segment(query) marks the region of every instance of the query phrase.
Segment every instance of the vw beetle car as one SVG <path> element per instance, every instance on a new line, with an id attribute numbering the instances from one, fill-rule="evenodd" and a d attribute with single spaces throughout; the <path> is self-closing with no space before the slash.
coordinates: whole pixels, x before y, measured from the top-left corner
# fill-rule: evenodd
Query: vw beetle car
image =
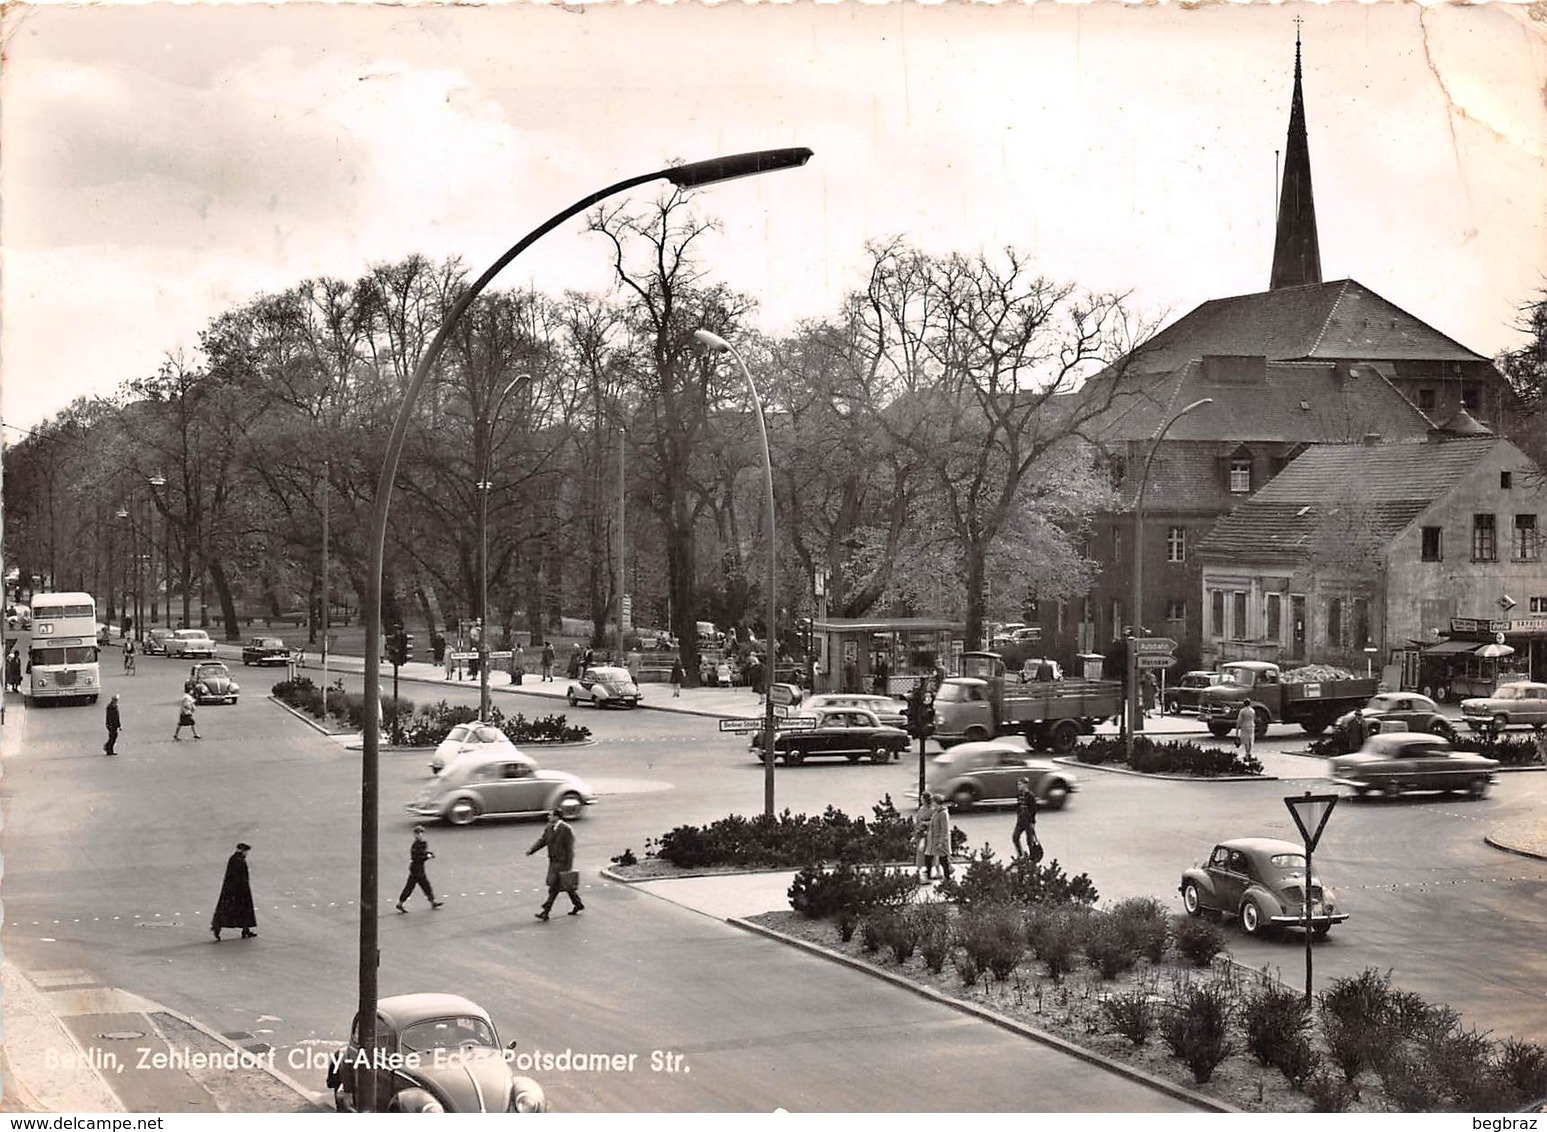
<path id="1" fill-rule="evenodd" d="M 585 668 L 577 683 L 570 684 L 567 691 L 567 697 L 570 707 L 576 707 L 583 701 L 599 707 L 611 705 L 637 706 L 643 695 L 626 668 L 605 666 Z"/>
<path id="2" fill-rule="evenodd" d="M 811 757 L 842 756 L 854 764 L 867 756 L 872 763 L 886 763 L 908 747 L 908 736 L 903 729 L 882 724 L 872 712 L 861 708 L 833 708 L 801 711 L 792 718 L 800 721 L 809 720 L 810 724 L 803 727 L 777 730 L 774 745 L 774 755 L 788 766 L 799 765 Z M 752 734 L 749 746 L 755 758 L 764 759 L 762 730 Z"/>
<path id="3" fill-rule="evenodd" d="M 290 650 L 283 640 L 277 637 L 254 637 L 245 642 L 242 649 L 242 661 L 244 665 L 284 665 L 288 663 Z"/>
<path id="4" fill-rule="evenodd" d="M 218 661 L 204 661 L 191 666 L 188 678 L 185 682 L 185 691 L 191 694 L 197 704 L 225 703 L 234 704 L 238 702 L 240 688 L 225 664 Z"/>
<path id="5" fill-rule="evenodd" d="M 449 763 L 468 752 L 497 752 L 511 756 L 519 756 L 520 752 L 502 730 L 494 724 L 476 720 L 454 726 L 434 751 L 429 765 L 433 774 L 440 774 Z"/>
<path id="6" fill-rule="evenodd" d="M 330 1058 L 326 1081 L 340 1112 L 358 1111 L 356 1101 L 365 1074 L 376 1076 L 375 1111 L 419 1113 L 548 1112 L 545 1094 L 537 1082 L 514 1071 L 513 1043 L 503 1049 L 489 1014 L 465 997 L 442 993 L 414 993 L 383 998 L 377 1004 L 375 1051 L 360 1049 L 358 1016 L 354 1021 L 347 1046 Z"/>
<path id="7" fill-rule="evenodd" d="M 484 816 L 543 815 L 557 807 L 567 820 L 576 820 L 596 798 L 589 788 L 579 777 L 560 771 L 539 768 L 534 759 L 522 754 L 497 750 L 485 752 L 473 751 L 457 756 L 404 810 L 418 819 L 441 819 L 455 825 L 469 825 Z"/>
<path id="8" fill-rule="evenodd" d="M 190 658 L 203 657 L 213 659 L 216 655 L 215 643 L 203 629 L 178 629 L 165 642 L 168 657 Z"/>
<path id="9" fill-rule="evenodd" d="M 1186 911 L 1191 916 L 1238 916 L 1245 932 L 1256 937 L 1274 929 L 1305 926 L 1306 860 L 1302 846 L 1283 840 L 1251 837 L 1224 841 L 1215 846 L 1204 864 L 1184 870 L 1179 888 Z M 1324 886 L 1319 875 L 1310 879 L 1311 929 L 1314 936 L 1324 936 L 1333 925 L 1347 920 L 1348 913 L 1337 910 L 1333 890 Z"/>
<path id="10" fill-rule="evenodd" d="M 168 644 L 173 635 L 173 631 L 166 628 L 153 628 L 148 630 L 144 638 L 143 650 L 146 655 L 168 655 Z"/>
<path id="11" fill-rule="evenodd" d="M 1359 797 L 1373 791 L 1391 798 L 1408 790 L 1429 791 L 1465 791 L 1476 799 L 1484 796 L 1499 764 L 1497 760 L 1470 752 L 1456 750 L 1438 736 L 1413 732 L 1397 732 L 1371 735 L 1357 753 L 1338 756 L 1328 760 L 1333 782 L 1351 787 Z"/>
<path id="12" fill-rule="evenodd" d="M 1518 681 L 1499 685 L 1492 696 L 1469 698 L 1462 701 L 1461 710 L 1468 726 L 1474 732 L 1489 729 L 1499 733 L 1512 725 L 1521 724 L 1539 729 L 1547 724 L 1547 684 L 1528 681 Z"/>
<path id="13" fill-rule="evenodd" d="M 926 786 L 929 792 L 942 794 L 953 808 L 966 809 L 983 802 L 1014 802 L 1019 780 L 1026 777 L 1039 804 L 1050 809 L 1063 809 L 1070 794 L 1080 789 L 1076 777 L 1057 763 L 1030 757 L 1025 747 L 1011 740 L 999 739 L 958 744 L 931 760 Z"/>
<path id="14" fill-rule="evenodd" d="M 1456 729 L 1431 698 L 1412 692 L 1385 692 L 1373 696 L 1363 707 L 1338 718 L 1335 724 L 1335 735 L 1339 740 L 1345 753 L 1359 750 L 1371 734 L 1394 731 L 1430 733 L 1452 742 L 1456 737 Z"/>

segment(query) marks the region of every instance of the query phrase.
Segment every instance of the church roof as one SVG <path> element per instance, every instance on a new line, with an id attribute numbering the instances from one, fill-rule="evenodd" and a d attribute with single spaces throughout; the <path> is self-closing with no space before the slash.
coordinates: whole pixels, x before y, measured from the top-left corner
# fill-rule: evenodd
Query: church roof
<path id="1" fill-rule="evenodd" d="M 1274 256 L 1270 276 L 1270 290 L 1321 283 L 1322 279 L 1302 87 L 1301 40 L 1296 31 L 1294 78 L 1279 209 L 1277 217 Z"/>
<path id="2" fill-rule="evenodd" d="M 1356 281 L 1346 279 L 1207 301 L 1155 335 L 1133 358 L 1134 367 L 1150 373 L 1172 370 L 1190 360 L 1210 354 L 1263 354 L 1274 360 L 1342 359 L 1369 360 L 1488 361 Z"/>
<path id="3" fill-rule="evenodd" d="M 1255 494 L 1223 518 L 1199 544 L 1199 553 L 1224 559 L 1255 558 L 1295 559 L 1304 555 L 1341 513 L 1384 545 L 1475 469 L 1504 440 L 1488 436 L 1389 444 L 1316 445 L 1307 450 Z"/>

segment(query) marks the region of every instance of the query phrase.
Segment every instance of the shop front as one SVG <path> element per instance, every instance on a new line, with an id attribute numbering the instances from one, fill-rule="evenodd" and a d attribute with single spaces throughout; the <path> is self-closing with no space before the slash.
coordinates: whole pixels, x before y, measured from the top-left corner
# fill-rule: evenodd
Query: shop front
<path id="1" fill-rule="evenodd" d="M 1445 640 L 1406 650 L 1403 657 L 1403 686 L 1422 692 L 1439 701 L 1455 701 L 1474 696 L 1490 696 L 1500 684 L 1516 681 L 1547 679 L 1547 617 L 1504 619 L 1451 618 L 1449 632 Z"/>
<path id="2" fill-rule="evenodd" d="M 962 623 L 922 618 L 832 619 L 815 621 L 813 628 L 818 640 L 819 673 L 814 681 L 816 691 L 875 692 L 901 696 L 910 691 L 922 677 L 931 676 L 939 664 L 950 675 L 959 673 L 966 629 Z"/>

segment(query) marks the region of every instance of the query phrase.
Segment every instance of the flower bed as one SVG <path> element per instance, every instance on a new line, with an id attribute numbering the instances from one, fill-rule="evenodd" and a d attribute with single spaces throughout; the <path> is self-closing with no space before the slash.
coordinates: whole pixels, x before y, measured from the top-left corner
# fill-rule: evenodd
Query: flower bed
<path id="1" fill-rule="evenodd" d="M 479 719 L 478 708 L 467 705 L 450 705 L 444 699 L 435 704 L 417 707 L 412 700 L 387 697 L 380 702 L 385 733 L 391 734 L 396 723 L 401 720 L 401 744 L 413 747 L 432 747 L 440 743 L 455 725 Z M 274 697 L 326 724 L 335 721 L 350 730 L 361 730 L 364 725 L 364 695 L 344 691 L 342 679 L 327 689 L 325 707 L 323 691 L 307 677 L 277 682 L 271 690 Z M 562 713 L 528 720 L 522 713 L 506 718 L 498 707 L 491 707 L 489 722 L 500 728 L 513 743 L 581 742 L 591 738 L 588 727 L 570 724 Z"/>

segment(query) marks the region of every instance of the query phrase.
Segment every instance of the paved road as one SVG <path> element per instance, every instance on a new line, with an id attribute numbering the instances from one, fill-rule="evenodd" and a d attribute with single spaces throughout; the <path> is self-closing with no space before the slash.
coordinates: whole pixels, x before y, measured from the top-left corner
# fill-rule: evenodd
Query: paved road
<path id="1" fill-rule="evenodd" d="M 275 1046 L 280 1066 L 314 1088 L 321 1085 L 319 1063 L 348 1021 L 354 994 L 355 756 L 252 695 L 235 707 L 201 709 L 201 742 L 170 740 L 180 666 L 151 660 L 127 687 L 122 756 L 101 756 L 99 708 L 28 711 L 26 747 L 7 762 L 0 792 L 8 809 L 6 952 L 42 984 L 76 1000 L 69 1024 L 92 1049 L 124 1051 L 152 1039 L 133 1037 L 146 1020 L 116 987 L 164 1004 L 250 1046 Z M 556 1108 L 566 1111 L 757 1110 L 1177 1110 L 1179 1102 L 1095 1071 L 1071 1072 L 1069 1059 L 977 1020 L 628 888 L 596 881 L 586 890 L 587 914 L 542 924 L 532 919 L 543 866 L 521 856 L 539 828 L 527 821 L 432 831 L 432 874 L 450 900 L 444 910 L 385 915 L 381 927 L 382 993 L 444 987 L 472 992 L 523 1050 L 636 1055 L 635 1072 L 541 1073 Z M 660 802 L 690 796 L 695 814 L 724 812 L 724 783 L 744 777 L 760 798 L 761 778 L 751 762 L 693 777 L 720 754 L 683 736 L 639 743 L 638 726 L 702 730 L 705 720 L 641 714 L 600 721 L 634 734 L 563 756 L 601 782 L 649 784 L 619 789 L 578 826 L 588 873 L 601 864 L 599 846 L 637 844 L 667 823 Z M 214 944 L 204 928 L 226 854 L 237 840 L 249 841 L 260 938 Z M 397 808 L 425 778 L 422 753 L 391 753 L 384 759 L 382 837 L 388 862 L 406 857 L 408 820 Z M 112 1080 L 132 1106 L 154 1092 L 132 1070 Z M 388 864 L 382 890 L 399 879 Z"/>

